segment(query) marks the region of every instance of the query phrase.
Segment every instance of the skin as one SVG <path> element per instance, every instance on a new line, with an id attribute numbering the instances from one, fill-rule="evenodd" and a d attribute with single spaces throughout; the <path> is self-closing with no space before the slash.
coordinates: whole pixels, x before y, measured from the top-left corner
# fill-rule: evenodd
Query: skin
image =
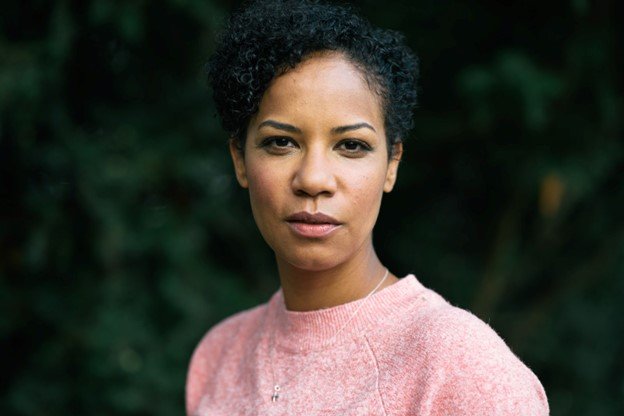
<path id="1" fill-rule="evenodd" d="M 250 121 L 243 151 L 231 140 L 230 150 L 239 184 L 249 190 L 252 211 L 260 232 L 275 254 L 286 306 L 289 310 L 304 311 L 331 307 L 365 297 L 380 281 L 386 271 L 375 253 L 372 241 L 373 228 L 378 216 L 383 193 L 393 190 L 403 145 L 394 145 L 393 158 L 388 158 L 383 112 L 379 97 L 370 89 L 361 72 L 341 54 L 327 52 L 313 55 L 288 72 L 274 79 L 262 98 L 257 114 Z M 312 213 L 321 212 L 338 220 L 341 224 L 332 233 L 322 238 L 303 237 L 295 232 L 286 220 L 288 216 L 301 211 Z M 390 274 L 382 287 L 389 286 L 399 279 Z"/>

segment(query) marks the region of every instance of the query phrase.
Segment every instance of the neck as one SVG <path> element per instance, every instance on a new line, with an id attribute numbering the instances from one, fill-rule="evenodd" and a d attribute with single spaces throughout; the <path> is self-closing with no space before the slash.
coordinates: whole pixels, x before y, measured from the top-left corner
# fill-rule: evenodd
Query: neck
<path id="1" fill-rule="evenodd" d="M 284 261 L 277 259 L 279 273 L 286 306 L 288 310 L 297 311 L 308 311 L 328 308 L 363 298 L 371 292 L 384 276 L 386 269 L 377 257 L 371 242 L 364 245 L 363 249 L 349 261 L 327 269 L 319 270 L 305 270 L 294 266 Z M 390 285 L 398 280 L 394 275 L 390 274 L 378 290 Z"/>

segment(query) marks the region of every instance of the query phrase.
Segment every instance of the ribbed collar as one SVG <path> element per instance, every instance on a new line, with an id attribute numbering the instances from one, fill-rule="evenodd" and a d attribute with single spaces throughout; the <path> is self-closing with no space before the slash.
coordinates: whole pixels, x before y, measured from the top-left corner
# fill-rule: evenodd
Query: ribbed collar
<path id="1" fill-rule="evenodd" d="M 391 315 L 398 313 L 421 291 L 426 290 L 414 275 L 410 274 L 366 299 L 362 299 L 325 309 L 301 312 L 287 310 L 285 304 L 281 288 L 272 296 L 267 309 L 267 335 L 275 337 L 275 346 L 287 351 L 303 353 L 331 347 L 351 339 L 354 335 L 359 334 L 372 328 L 377 324 Z M 336 338 L 332 339 L 338 330 L 349 321 L 348 325 L 342 329 Z M 351 319 L 354 312 L 360 308 L 356 315 Z"/>

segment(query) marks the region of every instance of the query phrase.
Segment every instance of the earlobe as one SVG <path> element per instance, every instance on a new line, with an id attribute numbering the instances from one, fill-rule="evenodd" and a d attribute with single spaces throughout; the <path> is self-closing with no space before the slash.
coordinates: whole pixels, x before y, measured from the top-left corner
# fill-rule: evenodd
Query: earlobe
<path id="1" fill-rule="evenodd" d="M 393 143 L 393 149 L 391 158 L 389 162 L 387 171 L 386 178 L 384 185 L 384 192 L 388 193 L 391 192 L 396 182 L 398 171 L 399 163 L 400 163 L 403 151 L 403 147 L 401 142 Z"/>
<path id="2" fill-rule="evenodd" d="M 245 165 L 243 149 L 239 147 L 237 143 L 237 139 L 231 138 L 229 141 L 229 148 L 233 163 L 237 180 L 241 187 L 248 189 L 248 183 Z"/>

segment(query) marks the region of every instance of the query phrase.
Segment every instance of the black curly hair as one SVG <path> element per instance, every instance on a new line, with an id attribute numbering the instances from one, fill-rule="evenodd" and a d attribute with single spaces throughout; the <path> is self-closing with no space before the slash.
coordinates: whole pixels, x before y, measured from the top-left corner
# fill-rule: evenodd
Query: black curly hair
<path id="1" fill-rule="evenodd" d="M 418 72 L 418 60 L 412 51 L 405 45 L 403 35 L 395 31 L 381 29 L 373 26 L 349 7 L 328 4 L 313 0 L 257 0 L 249 3 L 232 16 L 218 39 L 216 50 L 207 65 L 208 80 L 212 87 L 215 103 L 224 128 L 242 150 L 250 118 L 257 112 L 262 97 L 273 78 L 286 72 L 314 52 L 333 51 L 343 54 L 362 71 L 369 85 L 381 97 L 389 156 L 394 144 L 403 140 L 413 125 L 413 111 L 417 100 L 416 83 Z"/>

